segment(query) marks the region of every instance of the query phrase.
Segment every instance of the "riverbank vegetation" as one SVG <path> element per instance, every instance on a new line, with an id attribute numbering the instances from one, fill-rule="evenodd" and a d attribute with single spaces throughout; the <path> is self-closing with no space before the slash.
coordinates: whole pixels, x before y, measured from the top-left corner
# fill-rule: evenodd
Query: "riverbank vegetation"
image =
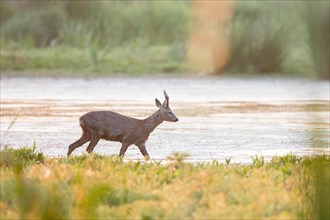
<path id="1" fill-rule="evenodd" d="M 125 162 L 116 156 L 95 155 L 91 156 L 84 155 L 67 158 L 50 158 L 37 151 L 35 146 L 31 148 L 23 148 L 19 149 L 5 148 L 1 150 L 0 159 L 0 188 L 0 215 L 1 219 L 98 219 L 102 218 L 111 219 L 209 219 L 232 218 L 239 219 L 243 218 L 256 219 L 266 218 L 277 219 L 312 219 L 325 219 L 329 217 L 329 166 L 330 160 L 329 156 L 316 156 L 300 158 L 292 154 L 281 157 L 275 157 L 267 163 L 262 157 L 253 157 L 250 164 L 231 164 L 229 159 L 225 165 L 217 162 L 193 164 L 184 162 L 186 155 L 174 154 L 169 157 L 169 163 L 163 164 L 159 161 L 150 161 Z"/>
<path id="2" fill-rule="evenodd" d="M 195 70 L 188 64 L 186 54 L 189 39 L 194 23 L 191 1 L 172 2 L 168 1 L 1 1 L 0 32 L 1 30 L 0 67 L 1 73 L 9 75 L 15 73 L 36 74 L 83 75 L 106 75 L 116 73 L 142 74 L 165 73 L 191 73 Z M 329 1 L 316 1 L 312 2 L 302 1 L 236 1 L 233 15 L 223 31 L 228 39 L 229 43 L 229 56 L 222 70 L 217 70 L 214 74 L 226 73 L 231 74 L 270 74 L 275 73 L 285 75 L 305 76 L 317 78 L 329 78 Z"/>

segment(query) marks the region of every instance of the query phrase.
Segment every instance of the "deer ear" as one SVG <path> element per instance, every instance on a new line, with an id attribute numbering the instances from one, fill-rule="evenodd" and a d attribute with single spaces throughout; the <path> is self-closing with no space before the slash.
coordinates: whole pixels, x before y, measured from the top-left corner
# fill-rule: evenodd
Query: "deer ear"
<path id="1" fill-rule="evenodd" d="M 162 106 L 161 102 L 156 98 L 155 101 L 156 106 L 159 108 L 163 107 Z"/>

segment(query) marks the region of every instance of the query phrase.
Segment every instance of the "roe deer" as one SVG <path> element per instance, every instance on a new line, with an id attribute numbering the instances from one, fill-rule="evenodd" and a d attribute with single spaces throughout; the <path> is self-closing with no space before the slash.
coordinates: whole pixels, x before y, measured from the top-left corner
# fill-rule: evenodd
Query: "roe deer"
<path id="1" fill-rule="evenodd" d="M 86 150 L 88 153 L 92 153 L 94 148 L 100 139 L 103 139 L 111 141 L 116 141 L 122 143 L 121 150 L 120 148 L 119 156 L 123 157 L 128 147 L 133 144 L 137 146 L 145 159 L 149 159 L 145 144 L 151 132 L 160 124 L 164 121 L 177 122 L 178 118 L 174 115 L 169 106 L 169 98 L 164 89 L 165 100 L 162 105 L 159 100 L 155 99 L 156 105 L 159 109 L 146 119 L 142 120 L 129 117 L 110 111 L 95 111 L 89 112 L 80 117 L 80 124 L 83 133 L 80 139 L 70 145 L 67 154 L 69 157 L 73 150 L 90 141 L 90 142 Z"/>

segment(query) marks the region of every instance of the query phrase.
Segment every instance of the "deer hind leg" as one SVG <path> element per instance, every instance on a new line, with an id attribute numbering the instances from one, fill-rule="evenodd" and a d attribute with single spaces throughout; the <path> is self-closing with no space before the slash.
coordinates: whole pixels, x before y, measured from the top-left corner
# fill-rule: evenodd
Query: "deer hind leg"
<path id="1" fill-rule="evenodd" d="M 79 139 L 70 145 L 68 151 L 67 156 L 70 156 L 73 151 L 77 148 L 81 146 L 92 139 L 90 137 L 86 132 L 83 132 L 83 133 L 80 139 Z"/>
<path id="2" fill-rule="evenodd" d="M 94 148 L 97 144 L 100 139 L 101 138 L 94 138 L 96 139 L 92 139 L 86 150 L 90 155 L 92 153 Z"/>
<path id="3" fill-rule="evenodd" d="M 93 132 L 92 134 L 91 141 L 87 148 L 86 147 L 86 151 L 90 154 L 94 151 L 93 150 L 97 144 L 100 139 L 100 137 L 103 135 L 98 133 L 100 132 Z"/>
<path id="4" fill-rule="evenodd" d="M 94 148 L 97 144 L 103 135 L 103 132 L 101 131 L 95 131 L 91 130 L 90 132 L 91 136 L 92 136 L 91 141 L 86 149 L 86 150 L 90 155 L 93 152 Z"/>

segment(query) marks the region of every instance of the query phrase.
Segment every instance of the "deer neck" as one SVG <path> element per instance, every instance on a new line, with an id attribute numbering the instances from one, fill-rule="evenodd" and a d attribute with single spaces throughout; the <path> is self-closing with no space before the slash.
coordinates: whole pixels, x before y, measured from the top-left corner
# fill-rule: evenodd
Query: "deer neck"
<path id="1" fill-rule="evenodd" d="M 148 132 L 150 133 L 151 132 L 160 124 L 163 122 L 163 121 L 160 114 L 160 110 L 157 111 L 153 114 L 144 120 L 143 128 Z"/>

